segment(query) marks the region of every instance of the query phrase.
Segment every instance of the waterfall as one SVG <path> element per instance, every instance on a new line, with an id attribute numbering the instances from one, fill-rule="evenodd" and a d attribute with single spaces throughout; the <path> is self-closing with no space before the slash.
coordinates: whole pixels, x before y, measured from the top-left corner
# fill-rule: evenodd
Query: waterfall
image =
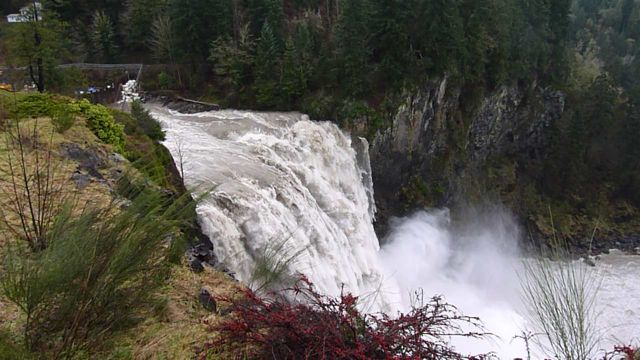
<path id="1" fill-rule="evenodd" d="M 200 224 L 212 242 L 217 256 L 241 281 L 255 286 L 255 267 L 271 257 L 287 265 L 289 275 L 303 272 L 325 295 L 339 295 L 343 289 L 360 296 L 364 310 L 393 312 L 397 310 L 408 310 L 411 305 L 411 292 L 423 288 L 425 296 L 442 295 L 465 314 L 480 317 L 493 337 L 488 340 L 453 339 L 453 344 L 460 352 L 472 354 L 494 351 L 500 359 L 526 357 L 524 342 L 513 338 L 529 327 L 520 299 L 520 279 L 518 275 L 522 261 L 515 246 L 520 236 L 517 226 L 508 212 L 497 209 L 483 209 L 465 214 L 464 221 L 451 221 L 448 211 L 421 211 L 405 219 L 397 219 L 384 246 L 381 250 L 372 225 L 375 213 L 367 140 L 350 137 L 332 123 L 310 121 L 307 116 L 295 113 L 263 113 L 229 110 L 186 115 L 176 113 L 158 106 L 149 106 L 153 116 L 160 121 L 167 134 L 166 146 L 183 172 L 187 187 L 203 197 L 197 208 Z M 626 343 L 640 332 L 640 289 L 638 257 L 617 255 L 603 257 L 596 269 L 602 277 L 603 289 L 598 300 L 603 312 L 598 326 L 603 329 L 603 348 L 611 349 L 614 344 Z M 283 275 L 275 285 L 285 285 L 287 277 Z M 579 262 L 570 266 L 586 266 Z"/>
<path id="2" fill-rule="evenodd" d="M 200 194 L 209 192 L 197 208 L 202 229 L 211 240 L 218 258 L 243 282 L 250 283 L 257 263 L 274 256 L 288 267 L 289 273 L 304 273 L 322 293 L 338 296 L 343 289 L 370 298 L 370 308 L 382 310 L 395 300 L 388 298 L 398 293 L 381 294 L 383 275 L 378 257 L 379 245 L 372 224 L 375 208 L 366 140 L 351 138 L 332 123 L 310 121 L 307 116 L 294 113 L 261 113 L 230 110 L 184 115 L 153 107 L 151 114 L 160 121 L 167 134 L 166 146 L 178 161 L 182 158 L 186 185 Z"/>

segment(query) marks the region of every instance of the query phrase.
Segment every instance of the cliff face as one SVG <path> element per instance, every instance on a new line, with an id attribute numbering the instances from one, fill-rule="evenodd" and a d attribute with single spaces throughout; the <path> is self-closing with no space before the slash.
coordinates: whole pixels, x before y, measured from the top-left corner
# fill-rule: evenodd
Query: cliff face
<path id="1" fill-rule="evenodd" d="M 456 206 L 465 201 L 475 202 L 487 199 L 505 204 L 525 219 L 528 215 L 523 197 L 537 177 L 546 154 L 549 127 L 563 115 L 566 97 L 560 92 L 535 86 L 524 88 L 516 86 L 499 88 L 489 93 L 460 88 L 444 78 L 428 82 L 420 89 L 406 92 L 390 127 L 376 136 L 371 147 L 372 170 L 378 207 L 378 231 L 383 233 L 389 217 L 401 215 L 418 207 Z"/>

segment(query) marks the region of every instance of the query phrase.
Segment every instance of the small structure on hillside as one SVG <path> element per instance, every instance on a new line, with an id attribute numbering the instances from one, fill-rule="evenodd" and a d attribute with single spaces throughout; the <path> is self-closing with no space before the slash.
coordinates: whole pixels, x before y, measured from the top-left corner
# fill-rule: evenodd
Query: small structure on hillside
<path id="1" fill-rule="evenodd" d="M 34 21 L 34 15 L 37 14 L 37 19 L 38 21 L 42 20 L 42 14 L 41 16 L 42 6 L 40 2 L 31 2 L 20 9 L 20 12 L 15 14 L 10 14 L 6 16 L 7 22 L 12 23 L 25 22 Z"/>

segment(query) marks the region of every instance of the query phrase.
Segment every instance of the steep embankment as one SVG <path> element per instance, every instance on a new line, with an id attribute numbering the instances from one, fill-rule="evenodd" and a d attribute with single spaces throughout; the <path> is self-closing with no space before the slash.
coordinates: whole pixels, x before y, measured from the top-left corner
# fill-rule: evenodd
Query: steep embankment
<path id="1" fill-rule="evenodd" d="M 460 208 L 486 201 L 504 204 L 517 214 L 533 240 L 549 238 L 556 232 L 568 238 L 577 250 L 584 251 L 590 247 L 590 238 L 595 231 L 593 246 L 596 250 L 605 250 L 612 247 L 632 248 L 638 245 L 636 234 L 640 233 L 640 225 L 637 220 L 637 210 L 623 199 L 617 199 L 605 193 L 605 201 L 597 202 L 584 199 L 582 206 L 576 206 L 556 197 L 546 195 L 542 185 L 546 164 L 551 153 L 551 131 L 567 111 L 567 98 L 561 91 L 534 85 L 524 87 L 506 86 L 487 92 L 481 89 L 466 89 L 441 78 L 427 82 L 420 88 L 405 92 L 390 127 L 376 135 L 371 147 L 371 157 L 378 213 L 378 232 L 385 233 L 388 217 L 401 215 L 420 207 L 450 206 Z M 595 184 L 596 187 L 606 190 L 606 184 Z M 560 179 L 545 179 L 552 182 Z"/>
<path id="2" fill-rule="evenodd" d="M 171 203 L 184 190 L 179 175 L 167 150 L 154 139 L 164 135 L 153 131 L 141 114 L 129 114 L 54 95 L 26 94 L 0 94 L 0 173 L 0 191 L 2 207 L 0 226 L 0 271 L 3 287 L 0 293 L 0 359 L 31 359 L 54 356 L 49 353 L 57 350 L 62 342 L 55 338 L 48 338 L 44 329 L 38 337 L 39 341 L 52 344 L 53 349 L 42 349 L 31 343 L 31 350 L 24 349 L 27 318 L 6 292 L 7 277 L 6 266 L 22 259 L 39 259 L 38 253 L 24 247 L 20 233 L 7 231 L 18 219 L 14 202 L 28 196 L 22 183 L 15 175 L 40 176 L 51 182 L 48 201 L 72 206 L 78 214 L 100 208 L 126 211 L 137 200 L 128 198 L 122 188 L 136 184 L 140 189 L 158 192 Z M 188 226 L 162 240 L 162 247 L 175 248 L 177 259 L 165 258 L 167 268 L 159 285 L 149 290 L 148 301 L 133 309 L 131 325 L 111 327 L 108 334 L 80 340 L 91 344 L 77 358 L 142 359 L 175 358 L 193 358 L 197 348 L 211 336 L 207 328 L 221 318 L 216 312 L 202 306 L 203 294 L 227 295 L 238 289 L 238 284 L 226 275 L 211 268 L 187 264 L 181 240 L 196 241 L 197 233 L 192 233 Z M 59 268 L 71 275 L 72 264 L 80 260 L 71 252 Z M 47 290 L 47 294 L 59 294 L 62 289 L 52 288 Z M 111 316 L 105 315 L 97 320 L 109 323 Z M 195 223 L 195 213 L 191 214 L 188 222 Z M 84 253 L 81 258 L 92 259 L 90 253 Z M 75 288 L 72 281 L 63 288 Z M 96 275 L 98 285 L 104 279 Z M 58 239 L 51 239 L 52 244 L 58 244 Z M 24 145 L 24 153 L 17 146 Z M 45 308 L 39 314 L 52 310 Z M 159 248 L 152 252 L 163 253 Z M 52 278 L 61 274 L 51 273 Z"/>

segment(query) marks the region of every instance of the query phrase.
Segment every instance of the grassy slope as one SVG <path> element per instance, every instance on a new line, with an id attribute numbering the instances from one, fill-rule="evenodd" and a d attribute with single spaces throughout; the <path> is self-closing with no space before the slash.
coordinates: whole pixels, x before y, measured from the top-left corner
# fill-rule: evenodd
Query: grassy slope
<path id="1" fill-rule="evenodd" d="M 198 295 L 202 288 L 208 288 L 212 294 L 229 294 L 240 286 L 223 274 L 210 269 L 198 274 L 191 272 L 183 259 L 180 264 L 173 265 L 171 274 L 166 283 L 157 293 L 157 302 L 140 313 L 141 322 L 130 330 L 104 339 L 103 347 L 90 354 L 83 354 L 85 358 L 97 359 L 184 359 L 193 358 L 196 348 L 204 342 L 210 335 L 206 330 L 209 324 L 217 322 L 220 317 L 205 310 L 199 302 Z M 101 171 L 107 183 L 92 180 L 90 185 L 79 191 L 70 179 L 78 164 L 73 161 L 62 157 L 57 154 L 54 159 L 59 165 L 59 178 L 80 204 L 90 203 L 99 204 L 108 202 L 111 197 L 110 190 L 115 184 L 111 174 L 116 170 L 126 172 L 136 172 L 130 162 L 115 163 L 111 159 Z M 0 295 L 0 360 L 25 358 L 29 359 L 38 358 L 35 354 L 24 353 L 19 343 L 24 320 L 17 308 Z M 87 127 L 83 118 L 77 118 L 73 127 L 61 134 L 53 132 L 53 148 L 58 150 L 61 143 L 72 143 L 108 158 L 112 151 L 111 146 L 101 143 Z M 153 151 L 154 147 L 150 140 L 139 135 L 129 136 L 127 145 L 129 149 L 136 149 L 137 156 L 144 155 L 144 151 Z M 25 120 L 24 125 L 32 125 L 37 121 L 41 134 L 52 134 L 51 120 L 47 118 Z M 0 118 L 9 105 L 14 101 L 14 95 L 0 91 Z M 8 152 L 4 138 L 0 146 L 0 165 L 6 164 Z M 0 171 L 0 185 L 6 185 L 7 175 Z M 7 248 L 0 243 L 0 256 L 4 256 Z M 118 114 L 123 118 L 127 118 L 126 114 Z M 16 94 L 18 98 L 24 95 Z M 0 131 L 0 137 L 5 135 Z"/>

